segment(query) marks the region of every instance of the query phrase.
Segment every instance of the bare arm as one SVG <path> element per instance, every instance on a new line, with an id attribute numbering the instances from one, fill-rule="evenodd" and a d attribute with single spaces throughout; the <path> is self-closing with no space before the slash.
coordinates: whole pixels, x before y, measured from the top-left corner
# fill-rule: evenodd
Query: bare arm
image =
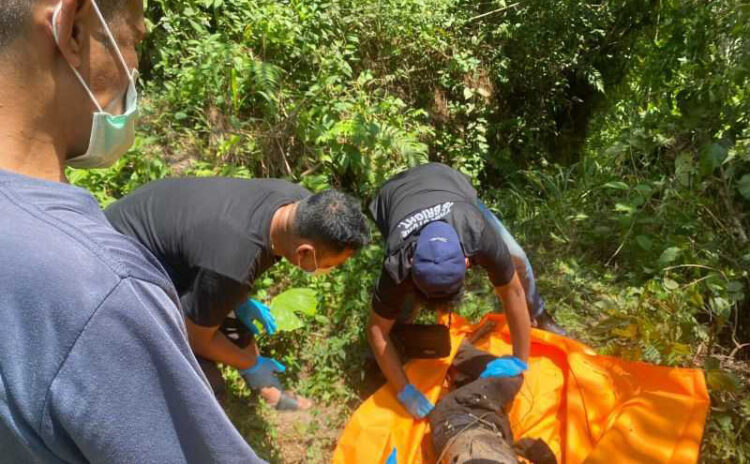
<path id="1" fill-rule="evenodd" d="M 391 385 L 399 392 L 409 383 L 401 362 L 389 335 L 395 321 L 383 318 L 371 310 L 370 319 L 367 329 L 367 337 L 378 365 Z"/>
<path id="2" fill-rule="evenodd" d="M 206 327 L 200 326 L 194 323 L 188 318 L 186 318 L 186 323 L 189 341 L 194 353 L 204 358 L 217 362 L 223 363 L 242 370 L 252 367 L 257 362 L 257 356 L 253 349 L 244 349 L 240 348 L 234 344 L 220 331 L 218 326 L 214 327 Z"/>
<path id="3" fill-rule="evenodd" d="M 515 272 L 512 279 L 508 284 L 495 288 L 495 293 L 503 303 L 508 323 L 510 330 L 514 356 L 527 363 L 530 353 L 530 329 L 531 325 L 524 290 L 517 274 Z"/>

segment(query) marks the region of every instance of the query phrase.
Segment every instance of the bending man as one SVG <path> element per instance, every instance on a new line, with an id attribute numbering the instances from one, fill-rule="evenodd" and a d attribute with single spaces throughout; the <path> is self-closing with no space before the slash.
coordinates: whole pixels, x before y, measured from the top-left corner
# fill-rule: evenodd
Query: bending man
<path id="1" fill-rule="evenodd" d="M 388 381 L 394 386 L 403 405 L 417 418 L 424 418 L 434 407 L 425 396 L 409 383 L 390 335 L 395 322 L 409 322 L 415 318 L 420 306 L 425 304 L 440 309 L 449 309 L 459 301 L 463 291 L 465 275 L 468 268 L 478 265 L 486 270 L 498 297 L 503 304 L 511 332 L 515 359 L 505 358 L 498 363 L 495 374 L 517 375 L 522 372 L 529 355 L 531 322 L 546 330 L 560 331 L 545 311 L 543 301 L 536 292 L 533 274 L 526 256 L 497 218 L 478 200 L 476 192 L 466 176 L 442 164 L 432 163 L 412 168 L 393 177 L 381 189 L 370 207 L 378 227 L 385 238 L 386 254 L 378 285 L 373 296 L 371 315 L 367 335 L 376 360 Z"/>
<path id="2" fill-rule="evenodd" d="M 186 320 L 190 343 L 220 400 L 225 390 L 224 382 L 215 362 L 237 367 L 251 388 L 258 389 L 265 400 L 280 410 L 308 409 L 311 405 L 309 400 L 284 392 L 275 374 L 284 369 L 277 361 L 260 356 L 252 332 L 255 320 L 261 322 L 270 334 L 276 327 L 267 307 L 248 297 L 255 279 L 282 258 L 310 273 L 324 273 L 343 263 L 368 241 L 368 229 L 358 201 L 332 189 L 313 195 L 301 186 L 277 179 L 179 178 L 154 182 L 139 189 L 109 207 L 105 213 L 115 229 L 136 239 L 156 256 L 170 276 L 179 294 Z M 233 312 L 240 323 L 229 315 Z"/>

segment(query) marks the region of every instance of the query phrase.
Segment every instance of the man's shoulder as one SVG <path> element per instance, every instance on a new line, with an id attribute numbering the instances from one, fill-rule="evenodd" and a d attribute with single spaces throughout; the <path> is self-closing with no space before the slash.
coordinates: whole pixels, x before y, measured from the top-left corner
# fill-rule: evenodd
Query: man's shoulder
<path id="1" fill-rule="evenodd" d="M 299 200 L 311 195 L 310 191 L 301 185 L 282 179 L 269 178 L 267 179 L 232 179 L 238 185 L 244 185 L 249 188 L 247 190 L 249 195 L 257 195 L 256 192 L 261 193 L 261 198 L 263 193 L 273 196 L 281 197 L 281 201 L 292 200 Z"/>
<path id="2" fill-rule="evenodd" d="M 7 219 L 0 224 L 0 242 L 5 263 L 14 263 L 19 268 L 32 269 L 46 278 L 66 280 L 73 286 L 81 280 L 75 278 L 85 269 L 93 270 L 102 282 L 110 277 L 115 281 L 125 278 L 133 278 L 152 282 L 170 288 L 169 283 L 158 262 L 144 247 L 114 230 L 96 205 L 87 202 L 85 197 L 62 198 L 58 201 L 37 202 L 35 197 L 27 198 L 22 196 L 0 195 L 0 214 Z"/>
<path id="3" fill-rule="evenodd" d="M 85 194 L 66 195 L 68 190 L 54 187 L 37 194 L 30 194 L 21 188 L 11 189 L 0 185 L 0 271 L 0 306 L 3 310 L 0 327 L 0 368 L 3 372 L 4 387 L 15 396 L 25 422 L 36 426 L 48 388 L 60 365 L 94 316 L 125 281 L 143 280 L 155 283 L 166 280 L 136 245 L 110 228 L 96 206 Z M 113 308 L 123 314 L 139 313 L 135 307 L 141 303 L 133 300 Z M 165 283 L 153 288 L 154 293 L 170 295 L 170 287 Z M 33 369 L 33 382 L 29 380 L 29 369 Z M 170 313 L 179 316 L 176 306 Z M 157 308 L 166 311 L 170 308 Z"/>
<path id="4" fill-rule="evenodd" d="M 180 177 L 162 179 L 144 185 L 107 208 L 106 215 L 117 222 L 117 216 L 136 211 L 141 215 L 145 210 L 162 211 L 171 214 L 177 211 L 195 218 L 209 217 L 213 218 L 222 217 L 227 208 L 238 210 L 242 213 L 253 205 L 263 202 L 279 202 L 298 201 L 308 196 L 312 193 L 300 185 L 281 179 L 252 179 L 225 177 Z"/>
<path id="5" fill-rule="evenodd" d="M 410 180 L 414 178 L 419 178 L 448 177 L 470 183 L 469 177 L 465 174 L 447 165 L 437 162 L 423 163 L 407 169 L 395 175 L 385 184 L 392 181 L 394 182 L 406 180 Z"/>
<path id="6" fill-rule="evenodd" d="M 166 190 L 181 190 L 185 189 L 193 191 L 200 191 L 201 188 L 212 189 L 219 189 L 223 188 L 280 190 L 311 193 L 301 185 L 283 179 L 269 178 L 250 179 L 235 177 L 224 177 L 220 176 L 206 177 L 187 176 L 185 177 L 175 177 L 160 179 L 149 183 L 141 187 L 134 192 L 135 194 L 146 193 L 153 193 Z M 127 197 L 132 197 L 132 194 Z"/>

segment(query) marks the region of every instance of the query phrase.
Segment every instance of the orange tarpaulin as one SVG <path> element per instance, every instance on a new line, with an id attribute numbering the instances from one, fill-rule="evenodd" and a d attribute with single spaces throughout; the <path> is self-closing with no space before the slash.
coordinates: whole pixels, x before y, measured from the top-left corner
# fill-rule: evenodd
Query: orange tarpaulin
<path id="1" fill-rule="evenodd" d="M 524 384 L 512 406 L 510 419 L 516 440 L 524 437 L 544 439 L 562 464 L 692 464 L 698 461 L 700 443 L 709 406 L 709 399 L 702 370 L 663 367 L 598 355 L 590 348 L 578 342 L 546 332 L 532 329 L 532 349 Z M 340 439 L 334 454 L 333 464 L 383 464 L 395 447 L 398 464 L 435 464 L 428 421 L 415 421 L 399 403 L 392 388 L 386 385 L 364 402 L 351 418 Z M 448 369 L 462 339 L 477 328 L 454 316 L 451 357 L 435 360 L 414 360 L 406 365 L 407 377 L 434 403 L 447 392 L 444 380 Z M 497 321 L 496 329 L 478 342 L 476 346 L 498 356 L 512 353 L 508 328 L 502 315 L 492 315 L 485 318 Z"/>

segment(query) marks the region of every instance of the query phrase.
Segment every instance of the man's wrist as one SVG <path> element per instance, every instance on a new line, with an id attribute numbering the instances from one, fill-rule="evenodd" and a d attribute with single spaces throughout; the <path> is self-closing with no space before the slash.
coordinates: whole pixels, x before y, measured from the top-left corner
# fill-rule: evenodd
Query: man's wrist
<path id="1" fill-rule="evenodd" d="M 403 402 L 407 400 L 409 396 L 414 394 L 418 391 L 414 385 L 407 383 L 403 388 L 398 391 L 398 395 L 397 396 L 400 401 Z"/>
<path id="2" fill-rule="evenodd" d="M 259 370 L 259 363 L 255 362 L 254 364 L 249 367 L 248 368 L 239 370 L 240 374 L 243 375 L 251 375 L 255 373 Z"/>
<path id="3" fill-rule="evenodd" d="M 410 385 L 410 381 L 406 377 L 401 381 L 396 383 L 395 387 L 396 387 L 398 393 L 402 392 L 404 389 Z"/>
<path id="4" fill-rule="evenodd" d="M 241 374 L 251 374 L 257 371 L 260 365 L 258 356 L 254 358 L 250 359 L 248 364 L 243 368 L 244 367 L 239 367 L 238 369 Z"/>
<path id="5" fill-rule="evenodd" d="M 398 395 L 400 396 L 407 388 L 410 384 L 406 383 L 408 384 L 405 384 L 401 387 L 399 389 L 398 385 L 396 389 Z"/>

